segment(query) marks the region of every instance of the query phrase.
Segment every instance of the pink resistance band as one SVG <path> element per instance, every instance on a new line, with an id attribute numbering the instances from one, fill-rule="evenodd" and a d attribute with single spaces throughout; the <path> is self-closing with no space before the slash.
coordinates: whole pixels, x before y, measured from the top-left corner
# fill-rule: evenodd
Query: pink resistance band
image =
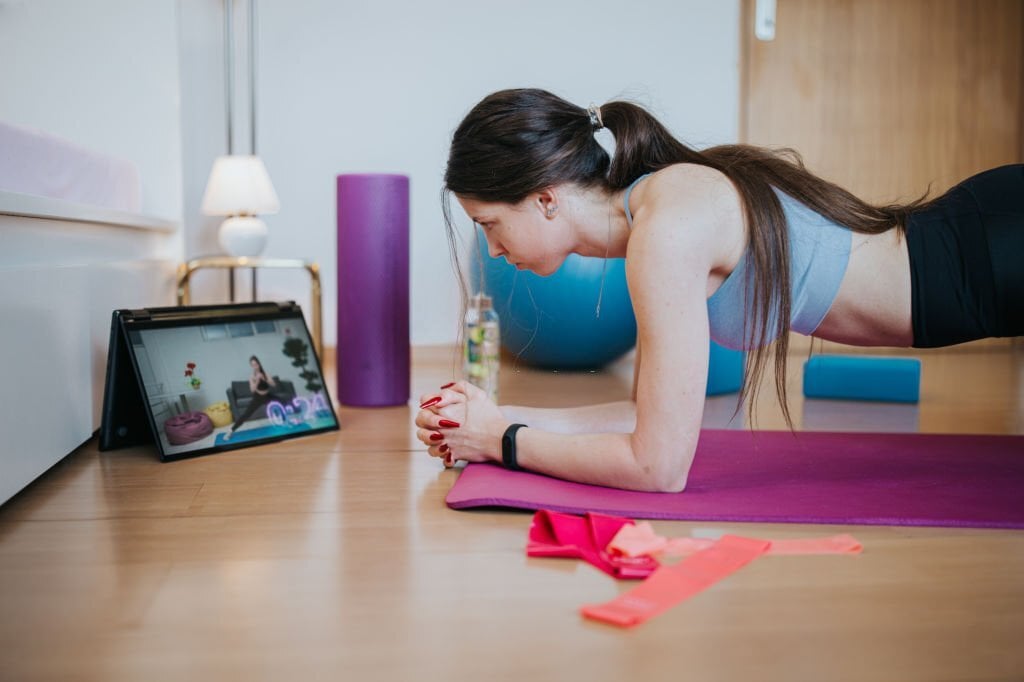
<path id="1" fill-rule="evenodd" d="M 711 546 L 716 541 L 706 538 L 667 538 L 657 535 L 647 521 L 638 523 L 623 525 L 609 544 L 607 548 L 610 554 L 630 557 L 653 556 L 686 556 Z M 852 536 L 845 533 L 829 537 L 794 539 L 770 540 L 771 545 L 766 554 L 773 555 L 844 554 L 855 554 L 862 551 L 862 545 Z"/>
<path id="2" fill-rule="evenodd" d="M 632 526 L 633 520 L 588 512 L 584 517 L 544 510 L 536 512 L 532 520 L 528 536 L 527 555 L 533 557 L 562 557 L 582 559 L 614 577 L 621 579 L 642 579 L 654 572 L 660 564 L 651 556 L 632 557 L 609 552 L 607 548 L 612 539 L 627 525 Z"/>
<path id="3" fill-rule="evenodd" d="M 585 617 L 624 627 L 635 626 L 665 611 L 728 576 L 766 552 L 770 545 L 768 541 L 725 535 L 708 548 L 701 550 L 676 564 L 661 567 L 642 583 L 605 604 L 585 606 L 580 610 Z"/>

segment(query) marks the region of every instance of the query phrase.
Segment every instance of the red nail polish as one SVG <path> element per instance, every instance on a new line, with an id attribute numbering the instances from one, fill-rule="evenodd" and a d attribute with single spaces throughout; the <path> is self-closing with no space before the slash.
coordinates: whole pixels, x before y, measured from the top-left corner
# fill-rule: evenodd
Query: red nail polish
<path id="1" fill-rule="evenodd" d="M 426 401 L 420 405 L 420 409 L 426 408 L 436 404 L 440 402 L 442 398 L 441 396 L 436 396 Z"/>
<path id="2" fill-rule="evenodd" d="M 431 441 L 439 441 L 444 439 L 443 435 L 439 433 L 431 433 L 429 437 Z"/>
<path id="3" fill-rule="evenodd" d="M 444 453 L 448 452 L 449 448 L 450 447 L 446 445 L 448 444 L 442 444 L 439 448 L 440 452 Z"/>
<path id="4" fill-rule="evenodd" d="M 440 387 L 443 390 L 449 388 L 455 385 L 455 382 L 450 382 Z"/>
<path id="5" fill-rule="evenodd" d="M 451 420 L 445 419 L 441 419 L 439 422 L 439 426 L 445 428 L 456 428 L 461 427 L 459 423 Z"/>

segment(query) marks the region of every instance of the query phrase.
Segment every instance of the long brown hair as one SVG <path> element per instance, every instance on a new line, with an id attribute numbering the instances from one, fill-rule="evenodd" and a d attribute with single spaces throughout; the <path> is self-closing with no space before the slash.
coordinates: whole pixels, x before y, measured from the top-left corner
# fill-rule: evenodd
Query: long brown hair
<path id="1" fill-rule="evenodd" d="M 264 369 L 260 361 L 256 355 L 251 355 L 249 362 L 255 361 L 259 367 L 259 372 L 263 377 L 265 381 L 268 378 Z"/>
<path id="2" fill-rule="evenodd" d="M 823 216 L 858 233 L 877 234 L 895 228 L 903 232 L 908 213 L 924 205 L 924 196 L 908 204 L 872 206 L 844 189 L 810 173 L 794 150 L 773 150 L 747 145 L 723 145 L 697 151 L 680 142 L 650 113 L 636 104 L 618 100 L 600 105 L 600 119 L 616 140 L 612 158 L 597 140 L 589 111 L 540 89 L 513 89 L 492 93 L 473 108 L 454 132 L 446 171 L 442 202 L 455 266 L 461 273 L 447 193 L 478 200 L 514 204 L 542 189 L 564 183 L 612 192 L 624 189 L 642 175 L 679 163 L 697 164 L 718 170 L 730 179 L 740 194 L 748 228 L 748 256 L 753 266 L 746 271 L 752 279 L 752 300 L 744 321 L 744 336 L 748 352 L 739 403 L 749 399 L 748 412 L 752 417 L 756 393 L 770 357 L 774 357 L 774 383 L 787 424 L 792 425 L 787 403 L 785 380 L 791 312 L 790 251 L 786 220 L 775 187 Z"/>

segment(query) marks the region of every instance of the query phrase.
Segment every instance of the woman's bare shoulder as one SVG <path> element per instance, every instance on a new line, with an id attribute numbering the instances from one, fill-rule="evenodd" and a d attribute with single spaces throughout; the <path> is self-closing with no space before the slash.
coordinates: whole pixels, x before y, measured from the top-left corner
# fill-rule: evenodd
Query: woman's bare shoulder
<path id="1" fill-rule="evenodd" d="M 714 208 L 724 200 L 738 200 L 738 192 L 730 179 L 721 171 L 704 165 L 688 163 L 679 163 L 660 169 L 650 176 L 648 189 L 652 197 L 660 204 L 686 204 L 690 209 Z"/>
<path id="2" fill-rule="evenodd" d="M 688 250 L 698 249 L 710 267 L 716 267 L 720 260 L 728 260 L 735 248 L 745 243 L 742 202 L 738 192 L 727 176 L 715 169 L 703 165 L 685 163 L 669 166 L 652 174 L 643 190 L 635 216 L 635 231 L 643 232 L 646 227 L 659 242 L 664 242 L 667 235 L 672 234 L 671 241 Z"/>
<path id="3" fill-rule="evenodd" d="M 697 164 L 683 163 L 672 165 L 655 172 L 637 188 L 639 192 L 637 209 L 634 213 L 636 228 L 659 226 L 670 230 L 681 224 L 686 224 L 689 228 L 686 232 L 687 236 L 698 241 L 713 237 L 734 222 L 742 215 L 738 194 L 729 179 L 718 170 Z"/>

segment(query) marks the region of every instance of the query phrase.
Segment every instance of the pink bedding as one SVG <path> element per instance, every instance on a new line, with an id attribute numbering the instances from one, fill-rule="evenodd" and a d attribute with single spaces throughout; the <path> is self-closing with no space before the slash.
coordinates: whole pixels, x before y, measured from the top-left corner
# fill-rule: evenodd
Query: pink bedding
<path id="1" fill-rule="evenodd" d="M 130 161 L 91 150 L 46 132 L 0 122 L 0 191 L 42 196 L 76 203 L 128 212 L 139 213 L 141 206 L 141 186 L 139 173 L 135 164 Z"/>

